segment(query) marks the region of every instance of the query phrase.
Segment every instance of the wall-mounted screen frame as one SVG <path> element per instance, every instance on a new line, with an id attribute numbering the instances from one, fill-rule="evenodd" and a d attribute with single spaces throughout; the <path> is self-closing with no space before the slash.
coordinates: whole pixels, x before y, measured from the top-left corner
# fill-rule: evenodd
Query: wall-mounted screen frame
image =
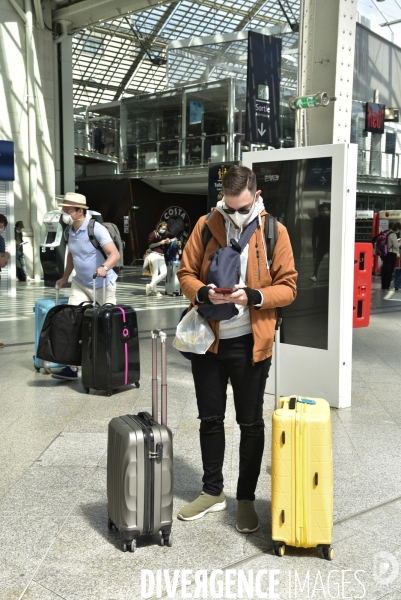
<path id="1" fill-rule="evenodd" d="M 280 395 L 285 396 L 294 394 L 327 399 L 332 407 L 342 408 L 351 406 L 352 341 L 353 264 L 354 254 L 357 154 L 357 146 L 353 144 L 336 144 L 330 145 L 247 153 L 243 155 L 243 165 L 257 170 L 261 163 L 274 163 L 286 161 L 311 161 L 325 158 L 325 164 L 332 164 L 330 205 L 331 211 L 329 264 L 328 273 L 328 311 L 327 342 L 324 348 L 309 347 L 287 343 L 281 343 L 281 360 L 279 378 L 279 387 Z M 295 205 L 303 190 L 289 189 L 289 204 Z M 266 390 L 274 393 L 274 367 L 273 365 Z M 301 309 L 299 315 L 301 328 L 303 316 Z M 299 181 L 297 185 L 304 185 L 305 179 Z M 279 220 L 286 216 L 277 214 Z M 294 238 L 293 245 L 297 243 Z"/>

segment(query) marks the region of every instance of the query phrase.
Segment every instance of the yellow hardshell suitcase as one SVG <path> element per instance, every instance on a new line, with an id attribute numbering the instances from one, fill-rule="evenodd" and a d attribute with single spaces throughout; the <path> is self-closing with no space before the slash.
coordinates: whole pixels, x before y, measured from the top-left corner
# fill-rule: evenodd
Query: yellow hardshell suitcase
<path id="1" fill-rule="evenodd" d="M 276 555 L 281 556 L 285 553 L 285 545 L 308 548 L 322 546 L 323 557 L 332 561 L 335 551 L 331 548 L 333 521 L 333 473 L 330 407 L 326 400 L 318 398 L 309 398 L 297 396 L 279 398 L 278 393 L 279 333 L 279 321 L 276 331 L 275 357 L 276 367 L 276 407 L 272 419 L 272 461 L 271 465 L 272 483 L 272 538 Z"/>

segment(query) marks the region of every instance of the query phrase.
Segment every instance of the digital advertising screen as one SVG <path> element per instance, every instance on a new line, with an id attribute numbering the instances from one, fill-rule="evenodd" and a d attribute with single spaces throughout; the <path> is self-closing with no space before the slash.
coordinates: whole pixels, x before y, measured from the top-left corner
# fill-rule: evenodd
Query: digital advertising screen
<path id="1" fill-rule="evenodd" d="M 281 343 L 327 350 L 328 346 L 329 302 L 329 267 L 331 228 L 331 191 L 332 157 L 327 157 L 253 163 L 253 169 L 257 177 L 257 188 L 261 190 L 266 210 L 280 221 L 287 228 L 293 249 L 296 268 L 298 272 L 297 298 L 290 306 L 282 308 L 283 325 L 281 333 Z"/>

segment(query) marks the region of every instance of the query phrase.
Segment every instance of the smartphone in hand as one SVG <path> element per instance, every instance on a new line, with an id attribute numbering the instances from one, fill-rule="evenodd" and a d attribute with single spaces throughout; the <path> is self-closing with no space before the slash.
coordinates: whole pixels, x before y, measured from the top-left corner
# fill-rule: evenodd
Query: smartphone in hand
<path id="1" fill-rule="evenodd" d="M 217 293 L 223 294 L 225 295 L 229 295 L 233 293 L 233 290 L 230 288 L 220 288 L 216 287 L 212 289 Z"/>

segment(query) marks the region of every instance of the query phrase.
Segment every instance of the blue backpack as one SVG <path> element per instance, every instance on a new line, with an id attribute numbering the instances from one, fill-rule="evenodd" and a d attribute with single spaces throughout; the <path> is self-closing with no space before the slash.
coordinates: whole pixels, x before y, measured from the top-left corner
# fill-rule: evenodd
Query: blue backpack
<path id="1" fill-rule="evenodd" d="M 223 247 L 215 251 L 211 258 L 211 262 L 206 282 L 206 285 L 213 283 L 218 287 L 222 287 L 231 288 L 240 281 L 241 261 L 241 254 L 248 243 L 258 224 L 257 217 L 245 228 L 238 242 L 232 238 L 230 241 L 230 246 Z M 199 313 L 208 320 L 227 320 L 238 314 L 238 310 L 233 303 L 218 305 L 204 304 L 197 309 Z"/>

